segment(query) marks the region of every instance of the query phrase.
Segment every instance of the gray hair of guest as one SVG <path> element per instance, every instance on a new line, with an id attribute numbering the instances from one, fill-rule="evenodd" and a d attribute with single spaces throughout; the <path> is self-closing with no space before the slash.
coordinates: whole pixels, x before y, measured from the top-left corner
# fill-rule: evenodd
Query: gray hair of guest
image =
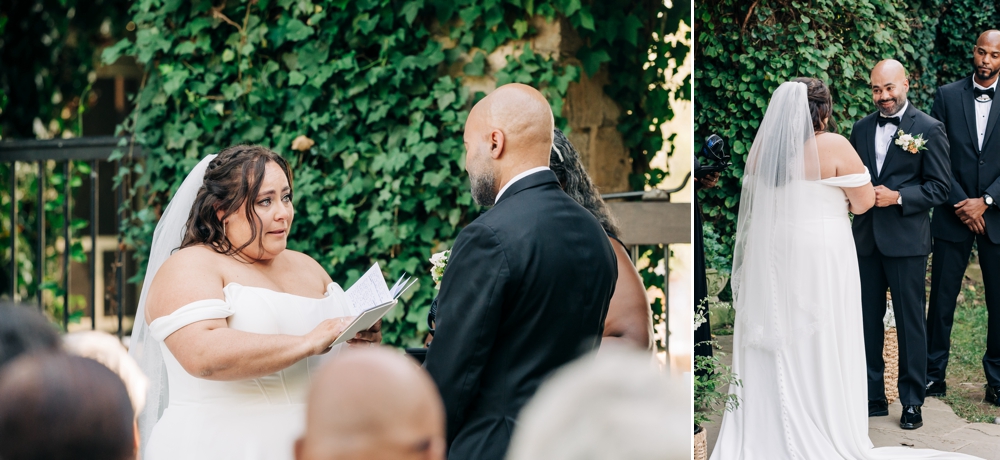
<path id="1" fill-rule="evenodd" d="M 15 358 L 23 354 L 38 351 L 54 351 L 60 348 L 60 338 L 54 325 L 47 320 L 35 306 L 21 305 L 3 301 L 0 305 L 0 369 Z"/>
<path id="2" fill-rule="evenodd" d="M 550 168 L 556 175 L 561 187 L 571 198 L 582 206 L 596 218 L 606 232 L 620 237 L 621 233 L 617 222 L 613 215 L 611 214 L 593 182 L 583 166 L 578 152 L 563 132 L 557 128 L 554 130 L 553 145 L 550 151 Z"/>
<path id="3" fill-rule="evenodd" d="M 675 460 L 690 459 L 690 434 L 691 428 L 690 385 L 678 376 L 670 377 L 648 353 L 622 346 L 609 346 L 596 353 L 588 354 L 561 368 L 545 381 L 519 415 L 506 460 Z"/>

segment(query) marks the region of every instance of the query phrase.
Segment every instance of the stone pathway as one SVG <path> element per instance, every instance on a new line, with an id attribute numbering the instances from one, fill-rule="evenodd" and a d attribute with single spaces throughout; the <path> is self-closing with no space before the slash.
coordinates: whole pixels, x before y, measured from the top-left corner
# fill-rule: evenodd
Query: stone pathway
<path id="1" fill-rule="evenodd" d="M 898 424 L 902 409 L 898 402 L 889 406 L 889 417 L 877 417 L 869 418 L 869 436 L 876 447 L 896 446 L 901 445 L 969 454 L 990 460 L 1000 460 L 1000 425 L 981 423 L 970 423 L 957 416 L 949 406 L 935 398 L 927 398 L 923 410 L 924 426 L 916 430 L 901 430 Z M 708 449 L 710 455 L 715 442 L 721 422 L 721 417 L 713 419 L 706 427 L 707 431 Z M 731 365 L 732 336 L 718 336 L 718 341 L 727 355 L 723 360 Z"/>

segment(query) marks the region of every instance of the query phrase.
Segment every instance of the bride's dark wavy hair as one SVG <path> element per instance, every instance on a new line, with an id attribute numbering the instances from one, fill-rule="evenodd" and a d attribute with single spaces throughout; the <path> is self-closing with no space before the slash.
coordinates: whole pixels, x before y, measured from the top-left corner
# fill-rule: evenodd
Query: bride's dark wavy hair
<path id="1" fill-rule="evenodd" d="M 555 173 L 560 185 L 566 194 L 592 214 L 602 226 L 606 232 L 621 237 L 621 232 L 616 220 L 609 210 L 582 164 L 577 151 L 562 131 L 556 128 L 553 137 L 553 145 L 550 151 L 550 169 Z"/>
<path id="2" fill-rule="evenodd" d="M 205 173 L 203 185 L 199 190 L 187 221 L 186 231 L 180 249 L 204 243 L 220 254 L 231 255 L 238 253 L 257 240 L 259 246 L 257 222 L 259 218 L 253 206 L 247 205 L 244 211 L 251 230 L 251 238 L 240 247 L 234 247 L 226 236 L 223 221 L 238 211 L 243 204 L 252 201 L 259 193 L 264 178 L 267 162 L 274 162 L 282 169 L 291 188 L 293 183 L 291 171 L 286 160 L 273 151 L 259 145 L 235 145 L 223 150 L 209 164 Z M 221 219 L 216 216 L 219 210 L 224 211 Z"/>
<path id="3" fill-rule="evenodd" d="M 826 84 L 821 80 L 809 77 L 798 77 L 791 81 L 803 83 L 807 86 L 807 97 L 814 130 L 819 131 L 825 130 L 831 132 L 837 132 L 836 124 L 832 117 L 832 99 L 830 91 Z M 827 119 L 827 124 L 823 123 L 823 119 Z"/>

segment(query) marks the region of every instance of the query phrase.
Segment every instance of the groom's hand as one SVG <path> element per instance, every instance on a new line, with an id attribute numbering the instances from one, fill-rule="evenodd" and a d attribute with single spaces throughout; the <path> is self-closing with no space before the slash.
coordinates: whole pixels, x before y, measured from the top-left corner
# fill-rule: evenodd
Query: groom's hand
<path id="1" fill-rule="evenodd" d="M 879 185 L 874 188 L 876 195 L 876 200 L 875 207 L 886 207 L 897 204 L 898 199 L 900 195 L 898 191 L 891 190 L 882 185 Z"/>
<path id="2" fill-rule="evenodd" d="M 984 218 L 980 217 L 966 224 L 968 228 L 976 234 L 985 235 L 985 223 Z"/>
<path id="3" fill-rule="evenodd" d="M 959 219 L 971 229 L 978 234 L 983 234 L 984 230 L 984 223 L 982 217 L 985 212 L 988 208 L 983 198 L 969 198 L 954 204 L 956 215 Z M 972 225 L 978 221 L 978 227 L 982 231 L 977 231 Z"/>

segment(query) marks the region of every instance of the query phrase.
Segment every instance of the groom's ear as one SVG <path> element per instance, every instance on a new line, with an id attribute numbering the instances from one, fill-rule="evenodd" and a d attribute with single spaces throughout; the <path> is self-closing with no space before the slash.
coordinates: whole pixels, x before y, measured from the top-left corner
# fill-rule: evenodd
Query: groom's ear
<path id="1" fill-rule="evenodd" d="M 499 130 L 495 129 L 490 132 L 489 136 L 489 140 L 491 144 L 490 153 L 491 156 L 494 160 L 499 159 L 503 152 L 504 147 L 505 143 L 505 138 L 503 132 Z"/>

